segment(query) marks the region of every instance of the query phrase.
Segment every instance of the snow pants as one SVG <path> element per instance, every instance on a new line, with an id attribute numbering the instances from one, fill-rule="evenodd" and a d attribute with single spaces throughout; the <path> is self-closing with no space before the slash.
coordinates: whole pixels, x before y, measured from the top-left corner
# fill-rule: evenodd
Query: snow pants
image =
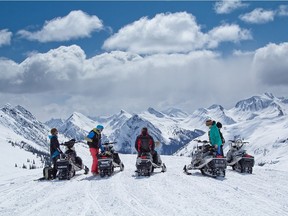
<path id="1" fill-rule="evenodd" d="M 59 155 L 57 156 L 53 158 L 52 157 L 53 169 L 53 179 L 56 179 L 58 169 L 57 171 L 57 160 L 61 157 Z"/>
<path id="2" fill-rule="evenodd" d="M 93 148 L 89 148 L 92 158 L 92 163 L 91 172 L 94 173 L 98 174 L 99 173 L 98 168 L 98 157 L 99 149 Z"/>

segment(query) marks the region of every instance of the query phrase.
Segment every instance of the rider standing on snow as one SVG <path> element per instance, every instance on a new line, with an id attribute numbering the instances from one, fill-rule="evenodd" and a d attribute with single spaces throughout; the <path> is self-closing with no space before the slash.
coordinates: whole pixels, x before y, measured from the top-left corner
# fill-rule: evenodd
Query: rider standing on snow
<path id="1" fill-rule="evenodd" d="M 139 155 L 140 157 L 141 153 L 151 153 L 151 154 L 153 158 L 153 163 L 158 164 L 158 155 L 156 150 L 155 152 L 155 143 L 153 139 L 153 137 L 148 134 L 148 130 L 147 127 L 143 127 L 139 136 L 137 136 L 135 143 L 135 148 L 138 153 L 138 157 Z"/>
<path id="2" fill-rule="evenodd" d="M 98 160 L 99 148 L 102 148 L 101 143 L 101 132 L 103 131 L 104 127 L 101 125 L 97 125 L 97 127 L 91 130 L 87 136 L 85 138 L 86 141 L 89 146 L 89 149 L 93 160 L 91 170 L 92 175 L 96 175 L 99 174 L 98 167 Z"/>
<path id="3" fill-rule="evenodd" d="M 221 154 L 224 158 L 223 146 L 225 142 L 225 138 L 223 136 L 222 131 L 221 133 L 222 123 L 218 122 L 217 121 L 216 125 L 219 130 L 220 137 L 222 142 L 221 149 Z"/>
<path id="4" fill-rule="evenodd" d="M 209 133 L 209 138 L 211 145 L 215 147 L 216 151 L 216 155 L 218 156 L 222 156 L 221 148 L 222 142 L 218 127 L 217 128 L 216 122 L 210 119 L 206 121 L 206 126 L 208 126 L 210 130 Z"/>
<path id="5" fill-rule="evenodd" d="M 59 158 L 60 158 L 60 154 L 64 154 L 63 153 L 60 148 L 60 145 L 58 139 L 58 130 L 56 128 L 52 128 L 50 132 L 51 132 L 51 135 L 49 135 L 50 143 L 50 153 L 53 165 L 53 177 L 55 180 L 57 173 L 57 168 L 56 163 Z"/>

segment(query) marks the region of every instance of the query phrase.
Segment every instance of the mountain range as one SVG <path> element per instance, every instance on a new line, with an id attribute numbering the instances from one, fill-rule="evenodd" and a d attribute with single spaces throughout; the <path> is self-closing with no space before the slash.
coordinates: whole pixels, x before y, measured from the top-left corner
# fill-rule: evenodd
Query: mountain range
<path id="1" fill-rule="evenodd" d="M 192 139 L 198 138 L 202 139 L 207 139 L 207 129 L 204 123 L 206 119 L 211 118 L 223 124 L 222 132 L 226 140 L 224 147 L 224 152 L 227 152 L 229 148 L 229 140 L 236 138 L 244 139 L 249 142 L 246 147 L 248 151 L 256 157 L 256 161 L 261 165 L 268 164 L 286 165 L 288 161 L 288 158 L 285 153 L 288 149 L 288 137 L 287 133 L 288 123 L 288 99 L 283 97 L 276 97 L 270 93 L 255 96 L 239 101 L 232 109 L 226 109 L 220 105 L 215 104 L 207 108 L 200 108 L 189 114 L 179 109 L 171 108 L 161 111 L 156 110 L 150 107 L 145 111 L 136 114 L 129 113 L 124 110 L 110 116 L 99 116 L 89 117 L 77 112 L 72 113 L 67 119 L 59 119 L 55 118 L 43 123 L 37 120 L 36 117 L 20 105 L 13 107 L 7 103 L 0 111 L 0 138 L 5 142 L 9 142 L 22 143 L 26 150 L 31 151 L 35 151 L 48 152 L 48 145 L 49 141 L 47 138 L 50 128 L 55 127 L 60 131 L 60 140 L 66 140 L 70 138 L 75 138 L 78 140 L 83 140 L 90 130 L 98 124 L 102 124 L 105 128 L 103 132 L 103 142 L 108 141 L 116 141 L 115 149 L 122 153 L 135 153 L 134 142 L 142 127 L 148 127 L 149 132 L 160 145 L 156 149 L 162 154 L 173 155 L 171 154 L 189 156 L 195 144 Z"/>

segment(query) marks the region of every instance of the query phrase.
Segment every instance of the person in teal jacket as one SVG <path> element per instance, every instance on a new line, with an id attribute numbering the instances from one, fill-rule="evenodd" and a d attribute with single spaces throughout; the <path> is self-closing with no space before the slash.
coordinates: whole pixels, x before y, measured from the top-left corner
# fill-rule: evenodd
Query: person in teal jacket
<path id="1" fill-rule="evenodd" d="M 216 124 L 216 122 L 210 119 L 206 121 L 206 126 L 208 126 L 210 130 L 209 133 L 209 140 L 212 146 L 214 146 L 216 150 L 217 154 L 217 156 L 222 155 L 221 150 L 222 140 L 220 135 L 219 130 Z"/>

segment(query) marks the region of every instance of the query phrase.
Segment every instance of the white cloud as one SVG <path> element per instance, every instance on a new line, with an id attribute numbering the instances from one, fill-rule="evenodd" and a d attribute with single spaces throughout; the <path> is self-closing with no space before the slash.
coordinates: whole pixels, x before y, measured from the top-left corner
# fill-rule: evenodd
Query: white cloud
<path id="1" fill-rule="evenodd" d="M 250 23 L 257 24 L 261 24 L 269 22 L 274 20 L 274 16 L 276 15 L 276 12 L 272 10 L 265 10 L 262 8 L 257 8 L 255 9 L 249 13 L 244 14 L 239 16 L 240 19 L 245 22 Z"/>
<path id="2" fill-rule="evenodd" d="M 253 61 L 253 70 L 256 75 L 260 81 L 268 85 L 277 86 L 282 85 L 287 86 L 288 84 L 288 43 L 284 43 L 278 44 L 271 43 L 262 48 L 256 50 L 255 55 Z"/>
<path id="3" fill-rule="evenodd" d="M 255 52 L 256 51 L 246 51 L 238 50 L 234 50 L 233 53 L 234 56 L 254 56 Z"/>
<path id="4" fill-rule="evenodd" d="M 47 119 L 51 117 L 50 111 L 62 107 L 61 115 L 68 115 L 75 111 L 80 111 L 87 115 L 110 114 L 123 109 L 130 111 L 141 111 L 150 106 L 161 109 L 163 105 L 181 107 L 191 110 L 204 106 L 209 106 L 214 103 L 220 103 L 224 105 L 230 102 L 235 103 L 234 95 L 245 94 L 252 89 L 256 88 L 249 76 L 250 59 L 240 57 L 224 59 L 219 54 L 212 51 L 195 51 L 184 54 L 158 54 L 142 57 L 136 54 L 118 51 L 103 54 L 88 58 L 80 47 L 75 45 L 67 47 L 60 47 L 45 53 L 34 53 L 20 64 L 10 61 L 0 60 L 0 65 L 6 63 L 6 69 L 2 66 L 3 75 L 9 70 L 11 75 L 4 78 L 0 76 L 0 100 L 14 104 L 20 103 L 22 105 L 28 104 L 32 112 L 43 119 Z M 39 104 L 47 109 L 47 113 L 44 109 L 39 109 Z M 247 86 L 243 91 L 241 84 Z M 54 113 L 54 118 L 60 114 Z"/>
<path id="5" fill-rule="evenodd" d="M 238 42 L 241 40 L 247 40 L 252 39 L 252 36 L 249 30 L 245 29 L 241 29 L 238 25 L 234 24 L 231 25 L 225 24 L 222 25 L 214 28 L 208 33 L 209 37 L 208 47 L 213 48 L 218 46 L 220 44 L 219 43 L 227 41 L 234 42 Z"/>
<path id="6" fill-rule="evenodd" d="M 75 111 L 82 112 L 87 115 L 93 115 L 112 114 L 122 109 L 133 112 L 141 111 L 150 106 L 161 109 L 165 106 L 176 106 L 192 112 L 196 108 L 209 106 L 215 103 L 221 104 L 225 107 L 233 106 L 239 98 L 262 91 L 287 92 L 288 76 L 288 62 L 286 58 L 288 54 L 288 43 L 281 44 L 270 44 L 254 52 L 235 51 L 234 55 L 224 58 L 218 53 L 209 50 L 195 51 L 184 54 L 158 54 L 143 56 L 127 52 L 115 51 L 87 58 L 83 50 L 75 45 L 67 47 L 63 46 L 45 53 L 33 53 L 20 64 L 6 59 L 0 59 L 0 102 L 5 103 L 20 104 L 31 108 L 31 111 L 42 119 L 48 120 L 51 115 L 65 117 Z M 40 103 L 43 109 L 39 109 Z"/>
<path id="7" fill-rule="evenodd" d="M 279 16 L 288 16 L 288 5 L 280 5 L 278 11 L 277 12 Z"/>
<path id="8" fill-rule="evenodd" d="M 7 59 L 0 59 L 0 80 L 6 82 L 8 80 L 15 81 L 15 78 L 21 73 L 21 69 L 19 65 L 15 62 L 11 60 Z"/>
<path id="9" fill-rule="evenodd" d="M 1 30 L 0 31 L 0 47 L 6 45 L 10 45 L 12 36 L 12 32 L 8 31 L 8 29 L 3 29 Z"/>
<path id="10" fill-rule="evenodd" d="M 235 10 L 239 8 L 247 7 L 248 4 L 242 3 L 242 1 L 240 0 L 222 0 L 215 3 L 214 8 L 217 14 L 228 14 Z"/>
<path id="11" fill-rule="evenodd" d="M 185 52 L 203 47 L 205 43 L 204 34 L 200 31 L 200 27 L 197 24 L 194 16 L 185 12 L 176 13 L 158 14 L 153 18 L 151 19 L 144 17 L 124 27 L 105 41 L 103 47 L 108 50 L 118 49 L 141 53 L 176 52 Z"/>
<path id="12" fill-rule="evenodd" d="M 208 33 L 202 32 L 200 25 L 198 25 L 194 16 L 185 12 L 176 13 L 158 14 L 153 18 L 151 19 L 144 17 L 124 27 L 105 41 L 103 47 L 105 50 L 121 50 L 135 52 L 141 54 L 166 53 L 181 52 L 189 52 L 194 50 L 205 49 L 213 47 L 213 48 L 217 47 L 219 43 L 227 41 L 232 42 L 238 42 L 241 40 L 251 39 L 252 37 L 249 31 L 250 30 L 242 29 L 237 25 L 228 25 L 228 24 L 217 27 L 213 29 Z"/>
<path id="13" fill-rule="evenodd" d="M 87 14 L 80 10 L 75 11 L 71 11 L 67 16 L 63 17 L 59 17 L 49 21 L 46 21 L 43 27 L 40 31 L 30 32 L 26 30 L 20 30 L 18 33 L 20 36 L 29 40 L 36 40 L 40 42 L 63 41 L 67 41 L 73 39 L 83 38 L 86 37 L 90 37 L 93 31 L 101 30 L 103 27 L 102 21 L 96 16 L 91 16 Z"/>

